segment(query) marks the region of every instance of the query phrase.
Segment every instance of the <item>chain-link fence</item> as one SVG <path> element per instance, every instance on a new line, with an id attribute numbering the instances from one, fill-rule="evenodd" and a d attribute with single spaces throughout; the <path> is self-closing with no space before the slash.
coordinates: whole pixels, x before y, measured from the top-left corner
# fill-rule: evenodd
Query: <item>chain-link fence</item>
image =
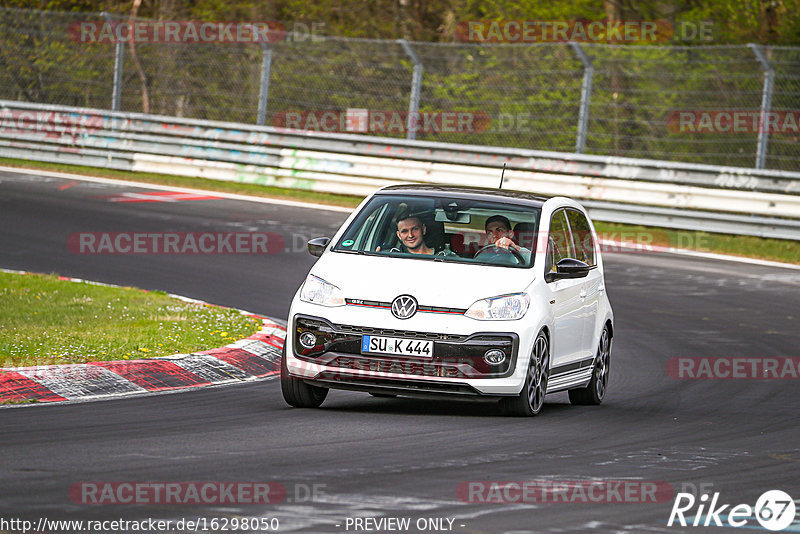
<path id="1" fill-rule="evenodd" d="M 316 35 L 287 34 L 275 42 L 179 42 L 91 43 L 80 32 L 81 22 L 114 20 L 108 15 L 0 9 L 0 98 L 131 111 L 328 131 L 345 131 L 437 141 L 513 147 L 800 171 L 800 48 L 746 46 L 689 46 L 683 47 L 553 43 L 519 44 L 440 44 L 323 37 Z"/>

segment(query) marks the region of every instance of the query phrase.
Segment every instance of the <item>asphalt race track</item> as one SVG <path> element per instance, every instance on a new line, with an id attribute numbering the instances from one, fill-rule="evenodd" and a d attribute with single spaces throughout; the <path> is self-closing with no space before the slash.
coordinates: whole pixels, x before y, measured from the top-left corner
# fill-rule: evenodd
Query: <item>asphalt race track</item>
<path id="1" fill-rule="evenodd" d="M 283 402 L 277 380 L 173 394 L 88 403 L 0 408 L 0 517 L 30 519 L 179 519 L 253 517 L 278 518 L 281 532 L 355 532 L 352 518 L 411 518 L 411 533 L 418 518 L 443 518 L 443 524 L 428 523 L 422 531 L 450 531 L 467 533 L 700 531 L 709 529 L 667 527 L 675 492 L 719 493 L 719 503 L 754 505 L 763 492 L 777 488 L 800 500 L 800 380 L 678 380 L 667 375 L 669 359 L 690 356 L 758 358 L 800 356 L 800 271 L 653 253 L 605 254 L 606 282 L 616 319 L 610 390 L 602 407 L 571 407 L 564 393 L 548 397 L 541 416 L 530 419 L 505 418 L 490 404 L 374 398 L 363 394 L 332 391 L 321 410 L 292 410 Z M 0 267 L 45 272 L 171 292 L 286 319 L 290 299 L 315 260 L 304 250 L 307 238 L 333 234 L 346 213 L 226 199 L 161 202 L 112 202 L 122 194 L 148 193 L 149 189 L 1 172 L 0 177 Z M 70 498 L 70 488 L 83 482 L 157 482 L 277 482 L 287 488 L 287 500 L 277 504 L 193 505 L 157 504 L 88 505 Z M 77 232 L 168 232 L 280 232 L 286 249 L 277 254 L 102 254 L 77 254 L 67 248 L 69 236 Z M 586 502 L 573 494 L 567 503 L 518 502 L 512 496 L 499 503 L 468 502 L 458 490 L 471 481 L 592 481 L 666 482 L 673 491 L 657 502 Z M 360 532 L 400 532 L 387 528 Z M 789 528 L 800 532 L 800 518 Z M 761 528 L 752 517 L 748 527 Z"/>

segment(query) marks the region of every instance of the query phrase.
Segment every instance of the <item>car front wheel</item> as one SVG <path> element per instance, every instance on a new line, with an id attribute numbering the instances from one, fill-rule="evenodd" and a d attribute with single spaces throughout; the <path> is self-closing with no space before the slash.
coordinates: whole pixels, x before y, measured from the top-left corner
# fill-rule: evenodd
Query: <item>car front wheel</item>
<path id="1" fill-rule="evenodd" d="M 518 396 L 504 399 L 501 402 L 507 415 L 520 417 L 537 415 L 541 411 L 546 393 L 549 374 L 549 350 L 547 336 L 541 331 L 535 342 L 529 365 L 525 382 L 522 390 Z"/>
<path id="2" fill-rule="evenodd" d="M 573 389 L 568 391 L 570 402 L 576 405 L 597 405 L 601 404 L 606 392 L 609 378 L 611 343 L 611 338 L 608 327 L 609 326 L 605 326 L 601 334 L 591 379 L 589 383 L 585 388 Z"/>
<path id="3" fill-rule="evenodd" d="M 288 372 L 286 361 L 286 352 L 284 347 L 281 358 L 281 388 L 284 399 L 289 405 L 299 408 L 316 408 L 320 406 L 327 396 L 328 388 L 312 386 L 306 383 L 301 378 L 292 377 Z"/>

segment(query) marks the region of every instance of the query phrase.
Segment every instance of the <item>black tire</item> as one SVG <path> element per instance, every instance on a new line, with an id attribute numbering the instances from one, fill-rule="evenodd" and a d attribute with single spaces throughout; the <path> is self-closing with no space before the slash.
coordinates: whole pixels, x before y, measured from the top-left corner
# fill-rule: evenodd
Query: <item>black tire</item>
<path id="1" fill-rule="evenodd" d="M 281 358 L 281 390 L 285 401 L 291 406 L 299 408 L 317 408 L 322 404 L 328 393 L 328 388 L 312 386 L 306 383 L 301 379 L 289 375 L 286 362 L 285 346 Z"/>
<path id="2" fill-rule="evenodd" d="M 519 396 L 502 399 L 501 405 L 507 415 L 518 417 L 536 416 L 542 409 L 546 393 L 549 374 L 549 346 L 547 338 L 544 332 L 540 332 L 535 341 L 529 364 L 525 382 Z"/>
<path id="3" fill-rule="evenodd" d="M 611 336 L 607 325 L 602 331 L 595 360 L 591 379 L 589 383 L 585 388 L 573 389 L 568 391 L 570 402 L 575 405 L 597 405 L 601 404 L 607 390 L 610 368 Z"/>

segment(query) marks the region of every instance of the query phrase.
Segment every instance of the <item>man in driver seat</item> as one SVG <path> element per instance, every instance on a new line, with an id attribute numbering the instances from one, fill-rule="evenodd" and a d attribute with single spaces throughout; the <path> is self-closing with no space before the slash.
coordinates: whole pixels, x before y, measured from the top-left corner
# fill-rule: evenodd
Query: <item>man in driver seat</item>
<path id="1" fill-rule="evenodd" d="M 520 246 L 514 242 L 515 235 L 511 227 L 509 219 L 501 215 L 495 215 L 488 218 L 485 223 L 485 230 L 490 244 L 503 249 L 517 251 L 526 263 L 530 261 L 531 253 L 529 249 Z"/>

